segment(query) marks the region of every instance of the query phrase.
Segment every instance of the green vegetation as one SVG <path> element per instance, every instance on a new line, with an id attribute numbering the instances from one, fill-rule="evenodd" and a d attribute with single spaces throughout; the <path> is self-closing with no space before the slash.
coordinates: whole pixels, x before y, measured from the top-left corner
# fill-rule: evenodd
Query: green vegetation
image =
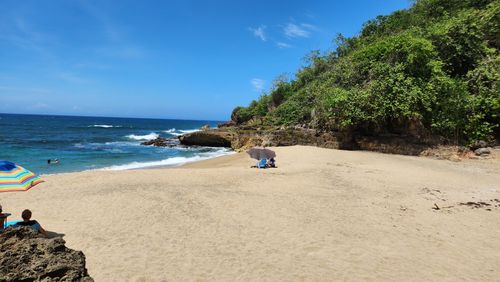
<path id="1" fill-rule="evenodd" d="M 455 142 L 471 142 L 478 139 L 491 141 L 500 140 L 500 52 L 500 0 L 417 0 L 410 9 L 399 11 L 387 16 L 380 16 L 365 23 L 359 35 L 351 38 L 346 38 L 340 35 L 336 39 L 337 51 L 323 54 L 316 50 L 307 57 L 307 65 L 299 70 L 293 79 L 278 78 L 269 92 L 247 106 L 234 108 L 232 119 L 236 124 L 299 125 L 326 131 L 355 132 L 374 135 L 386 133 L 409 134 L 416 136 L 440 136 Z"/>

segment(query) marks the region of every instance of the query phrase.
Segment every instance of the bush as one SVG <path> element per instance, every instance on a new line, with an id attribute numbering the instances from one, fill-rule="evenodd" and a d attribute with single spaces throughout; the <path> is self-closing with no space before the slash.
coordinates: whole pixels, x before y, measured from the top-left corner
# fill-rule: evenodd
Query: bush
<path id="1" fill-rule="evenodd" d="M 278 125 L 290 125 L 308 123 L 310 119 L 313 102 L 313 98 L 306 90 L 302 90 L 286 101 L 273 111 L 271 117 L 271 123 Z"/>
<path id="2" fill-rule="evenodd" d="M 369 134 L 390 133 L 411 134 L 409 127 L 418 124 L 420 132 L 433 134 L 458 142 L 469 142 L 479 139 L 493 140 L 500 138 L 500 96 L 499 85 L 500 57 L 498 48 L 500 40 L 500 2 L 496 0 L 417 0 L 412 8 L 377 18 L 365 24 L 359 36 L 349 38 L 339 35 L 336 40 L 336 51 L 323 54 L 318 51 L 311 52 L 306 58 L 306 65 L 297 71 L 294 80 L 278 79 L 269 95 L 264 95 L 251 103 L 248 108 L 237 108 L 232 114 L 241 123 L 258 120 L 278 125 L 306 124 L 317 129 L 349 132 L 356 131 Z"/>
<path id="3" fill-rule="evenodd" d="M 253 116 L 251 112 L 248 108 L 240 107 L 236 107 L 233 111 L 231 116 L 231 120 L 237 124 L 241 124 L 247 122 L 252 119 Z"/>

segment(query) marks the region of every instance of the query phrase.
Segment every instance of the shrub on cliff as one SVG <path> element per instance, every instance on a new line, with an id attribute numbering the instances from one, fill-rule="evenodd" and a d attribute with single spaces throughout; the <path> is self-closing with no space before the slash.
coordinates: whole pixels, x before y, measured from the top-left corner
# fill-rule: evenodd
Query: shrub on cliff
<path id="1" fill-rule="evenodd" d="M 270 93 L 251 103 L 248 107 L 235 109 L 238 123 L 258 120 L 262 122 L 277 125 L 305 124 L 310 127 L 326 130 L 361 131 L 369 134 L 390 133 L 413 134 L 408 129 L 419 125 L 421 134 L 442 136 L 455 141 L 464 142 L 479 139 L 498 139 L 500 133 L 499 124 L 500 100 L 498 84 L 499 78 L 500 1 L 484 0 L 418 0 L 411 9 L 399 11 L 387 16 L 380 16 L 366 23 L 359 35 L 351 38 L 337 36 L 337 51 L 324 54 L 314 50 L 307 58 L 307 65 L 298 71 L 292 80 L 281 80 L 272 87 Z"/>

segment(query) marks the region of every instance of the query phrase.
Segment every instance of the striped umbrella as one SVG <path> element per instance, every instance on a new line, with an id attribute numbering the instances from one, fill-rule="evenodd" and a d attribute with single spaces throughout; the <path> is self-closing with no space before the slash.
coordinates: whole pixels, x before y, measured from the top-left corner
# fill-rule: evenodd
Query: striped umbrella
<path id="1" fill-rule="evenodd" d="M 22 191 L 26 191 L 43 181 L 40 177 L 36 175 L 32 172 L 26 169 L 11 162 L 5 161 L 0 161 L 0 192 Z"/>

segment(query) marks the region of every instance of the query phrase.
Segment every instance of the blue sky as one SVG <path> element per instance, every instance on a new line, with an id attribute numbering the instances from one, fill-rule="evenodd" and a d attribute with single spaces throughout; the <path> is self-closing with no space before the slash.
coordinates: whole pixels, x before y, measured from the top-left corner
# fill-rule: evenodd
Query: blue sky
<path id="1" fill-rule="evenodd" d="M 0 0 L 0 112 L 7 113 L 58 114 L 100 116 L 168 118 L 227 120 L 234 106 L 247 104 L 269 88 L 274 78 L 281 74 L 293 75 L 304 62 L 302 57 L 312 50 L 329 50 L 334 48 L 332 41 L 338 32 L 346 36 L 356 35 L 364 22 L 378 15 L 409 7 L 412 3 L 408 0 L 377 1 L 369 0 L 335 1 L 159 1 L 98 0 L 86 1 L 55 0 L 51 1 L 27 0 Z"/>

